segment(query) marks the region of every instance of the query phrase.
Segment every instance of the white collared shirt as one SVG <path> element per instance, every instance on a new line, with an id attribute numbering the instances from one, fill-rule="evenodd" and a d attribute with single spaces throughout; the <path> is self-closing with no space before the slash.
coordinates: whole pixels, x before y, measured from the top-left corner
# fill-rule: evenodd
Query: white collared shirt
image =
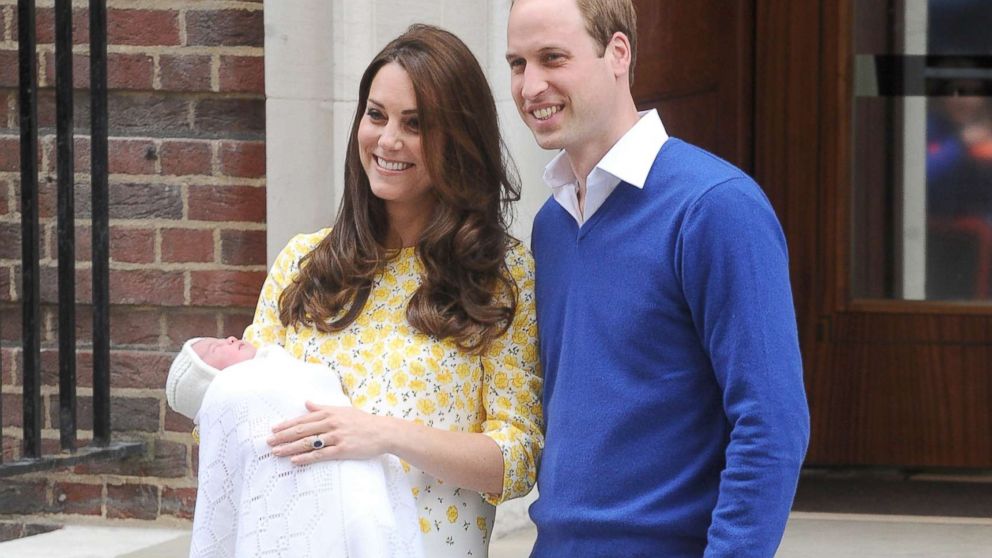
<path id="1" fill-rule="evenodd" d="M 579 210 L 578 191 L 578 182 L 572 169 L 567 155 L 563 149 L 545 168 L 544 181 L 552 190 L 554 198 L 576 221 L 580 227 L 598 210 L 620 182 L 625 182 L 642 189 L 658 153 L 669 137 L 656 110 L 641 111 L 639 121 L 620 138 L 592 170 L 586 179 L 586 189 L 583 212 Z"/>

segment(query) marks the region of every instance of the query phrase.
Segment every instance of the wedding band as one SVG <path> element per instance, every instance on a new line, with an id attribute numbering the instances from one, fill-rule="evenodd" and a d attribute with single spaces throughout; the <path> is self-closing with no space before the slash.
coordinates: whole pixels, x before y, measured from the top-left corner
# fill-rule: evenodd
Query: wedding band
<path id="1" fill-rule="evenodd" d="M 305 440 L 304 445 L 310 449 L 315 450 L 323 448 L 325 445 L 324 441 L 317 435 L 312 436 L 312 437 Z"/>

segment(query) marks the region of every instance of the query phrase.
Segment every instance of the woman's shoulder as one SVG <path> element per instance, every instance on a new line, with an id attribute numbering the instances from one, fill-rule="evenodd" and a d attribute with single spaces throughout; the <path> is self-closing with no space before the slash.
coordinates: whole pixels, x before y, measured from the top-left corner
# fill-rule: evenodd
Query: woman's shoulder
<path id="1" fill-rule="evenodd" d="M 506 266 L 512 270 L 518 269 L 528 271 L 532 271 L 534 267 L 534 262 L 532 254 L 529 248 L 521 241 L 513 237 L 509 237 L 505 258 Z"/>
<path id="2" fill-rule="evenodd" d="M 302 258 L 308 254 L 331 232 L 331 228 L 327 227 L 316 232 L 297 234 L 287 243 L 278 256 L 276 260 L 276 266 L 291 267 L 296 267 Z"/>

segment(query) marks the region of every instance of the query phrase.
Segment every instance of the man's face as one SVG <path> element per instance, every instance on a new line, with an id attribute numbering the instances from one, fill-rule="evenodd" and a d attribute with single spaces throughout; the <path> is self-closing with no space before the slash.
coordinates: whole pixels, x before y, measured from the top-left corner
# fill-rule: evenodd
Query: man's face
<path id="1" fill-rule="evenodd" d="M 516 0 L 509 15 L 507 60 L 511 70 L 511 92 L 521 117 L 533 133 L 538 144 L 545 149 L 564 149 L 568 151 L 582 151 L 599 139 L 616 106 L 616 76 L 606 57 L 601 56 L 602 48 L 587 32 L 583 18 L 575 0 Z"/>
<path id="2" fill-rule="evenodd" d="M 203 338 L 192 345 L 193 351 L 207 364 L 219 370 L 240 362 L 254 358 L 256 351 L 255 346 L 233 337 L 229 337 L 225 339 L 215 338 Z"/>

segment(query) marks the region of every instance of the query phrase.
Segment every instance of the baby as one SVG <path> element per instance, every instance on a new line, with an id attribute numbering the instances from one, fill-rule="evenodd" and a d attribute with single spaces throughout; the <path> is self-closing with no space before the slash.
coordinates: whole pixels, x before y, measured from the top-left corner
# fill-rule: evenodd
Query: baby
<path id="1" fill-rule="evenodd" d="M 170 368 L 166 386 L 167 402 L 171 408 L 195 421 L 200 434 L 198 485 L 190 556 L 194 558 L 267 555 L 293 557 L 337 556 L 387 558 L 422 556 L 419 530 L 413 498 L 400 462 L 395 456 L 385 455 L 374 459 L 325 461 L 299 466 L 284 457 L 273 456 L 266 441 L 274 424 L 306 413 L 305 400 L 336 406 L 351 405 L 336 374 L 326 367 L 297 360 L 276 344 L 258 348 L 236 338 L 194 338 L 186 342 Z M 320 448 L 319 437 L 312 446 Z"/>

